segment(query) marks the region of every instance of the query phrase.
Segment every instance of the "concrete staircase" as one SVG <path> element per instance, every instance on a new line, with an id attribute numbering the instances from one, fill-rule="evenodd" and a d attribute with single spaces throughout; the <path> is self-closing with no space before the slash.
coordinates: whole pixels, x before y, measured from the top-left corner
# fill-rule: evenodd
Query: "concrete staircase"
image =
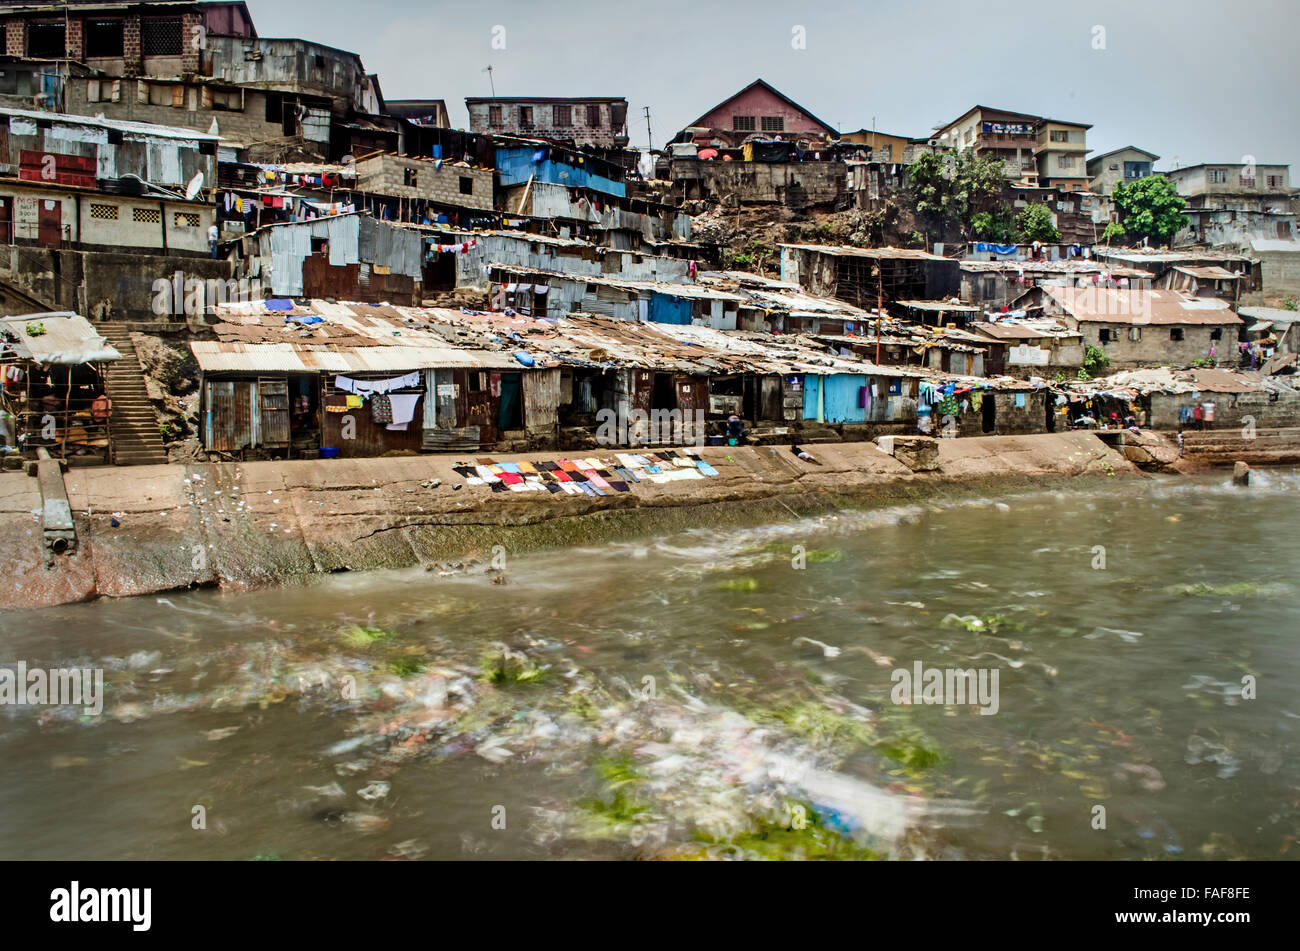
<path id="1" fill-rule="evenodd" d="M 106 391 L 112 405 L 110 428 L 114 464 L 121 466 L 163 464 L 168 462 L 155 411 L 149 398 L 142 368 L 128 330 L 109 321 L 96 323 L 97 328 L 122 355 L 122 359 L 106 366 Z"/>

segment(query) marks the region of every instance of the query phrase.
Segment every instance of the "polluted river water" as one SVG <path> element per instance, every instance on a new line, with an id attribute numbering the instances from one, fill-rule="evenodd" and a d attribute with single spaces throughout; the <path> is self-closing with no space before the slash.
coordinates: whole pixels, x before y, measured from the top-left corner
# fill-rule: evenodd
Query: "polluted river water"
<path id="1" fill-rule="evenodd" d="M 301 586 L 239 594 L 203 590 L 0 615 L 5 664 L 103 670 L 103 714 L 68 706 L 0 706 L 1 856 L 8 859 L 456 859 L 579 858 L 1285 859 L 1300 856 L 1300 654 L 1296 650 L 1300 473 L 1256 472 L 1249 490 L 1231 487 L 1226 476 L 1109 481 L 1097 486 L 831 513 L 742 529 L 693 531 L 514 556 L 503 550 L 472 567 L 330 575 Z M 963 702 L 898 689 L 916 670 L 975 670 L 987 675 Z"/>

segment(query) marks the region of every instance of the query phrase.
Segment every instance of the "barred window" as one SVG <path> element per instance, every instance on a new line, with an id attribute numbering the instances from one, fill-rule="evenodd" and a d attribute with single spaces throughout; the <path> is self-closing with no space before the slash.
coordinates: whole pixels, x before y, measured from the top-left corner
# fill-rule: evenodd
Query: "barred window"
<path id="1" fill-rule="evenodd" d="M 141 28 L 141 47 L 143 56 L 180 56 L 183 51 L 183 37 L 182 20 L 178 17 L 150 17 L 142 19 Z"/>
<path id="2" fill-rule="evenodd" d="M 552 108 L 554 113 L 553 120 L 553 125 L 557 127 L 563 127 L 572 125 L 572 109 L 571 105 L 556 105 Z"/>
<path id="3" fill-rule="evenodd" d="M 781 116 L 763 116 L 761 122 L 762 131 L 771 132 L 777 132 L 784 131 L 784 118 Z"/>
<path id="4" fill-rule="evenodd" d="M 180 228 L 198 228 L 201 224 L 201 220 L 200 215 L 196 213 L 179 212 L 174 214 L 174 226 Z"/>
<path id="5" fill-rule="evenodd" d="M 134 208 L 132 211 L 132 220 L 137 223 L 148 224 L 157 224 L 161 223 L 161 212 L 159 209 L 145 208 Z"/>
<path id="6" fill-rule="evenodd" d="M 119 220 L 119 208 L 115 205 L 91 203 L 90 208 L 90 216 L 92 220 L 110 220 L 115 221 Z"/>
<path id="7" fill-rule="evenodd" d="M 62 58 L 66 56 L 65 27 L 63 22 L 38 22 L 28 22 L 27 47 L 27 56 L 35 58 Z"/>
<path id="8" fill-rule="evenodd" d="M 733 115 L 733 131 L 755 131 L 755 117 L 751 115 L 747 116 L 741 115 Z"/>
<path id="9" fill-rule="evenodd" d="M 503 125 L 502 107 L 498 105 L 491 105 L 488 110 L 489 116 L 488 122 L 492 126 L 499 126 Z"/>
<path id="10" fill-rule="evenodd" d="M 586 125 L 593 128 L 599 128 L 601 125 L 601 112 L 599 104 L 588 104 L 585 109 L 586 113 Z"/>
<path id="11" fill-rule="evenodd" d="M 86 20 L 85 25 L 85 54 L 87 58 L 121 58 L 124 54 L 124 22 L 120 20 Z"/>

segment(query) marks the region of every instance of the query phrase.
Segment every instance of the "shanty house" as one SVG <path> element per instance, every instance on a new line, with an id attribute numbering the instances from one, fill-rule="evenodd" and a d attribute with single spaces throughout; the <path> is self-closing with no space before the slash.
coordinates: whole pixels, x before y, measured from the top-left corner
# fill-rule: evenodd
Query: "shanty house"
<path id="1" fill-rule="evenodd" d="M 959 290 L 959 262 L 916 249 L 836 247 L 817 245 L 781 244 L 781 280 L 801 285 L 812 295 L 837 298 L 861 308 L 875 308 L 878 299 L 888 302 L 903 300 L 933 301 L 953 297 Z"/>
<path id="2" fill-rule="evenodd" d="M 0 367 L 4 374 L 0 390 L 0 445 L 27 450 L 45 448 L 54 456 L 108 463 L 112 461 L 111 408 L 105 398 L 106 365 L 122 357 L 88 320 L 74 313 L 38 313 L 0 318 Z"/>

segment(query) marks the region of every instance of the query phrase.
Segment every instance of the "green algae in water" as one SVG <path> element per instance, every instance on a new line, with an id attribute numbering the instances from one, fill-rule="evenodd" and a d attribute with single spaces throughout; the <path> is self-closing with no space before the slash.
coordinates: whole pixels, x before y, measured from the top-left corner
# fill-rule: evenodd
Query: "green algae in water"
<path id="1" fill-rule="evenodd" d="M 422 673 L 426 670 L 426 665 L 418 659 L 413 657 L 401 657 L 391 662 L 389 665 L 390 670 L 396 675 L 404 677 Z"/>
<path id="2" fill-rule="evenodd" d="M 507 686 L 515 684 L 535 684 L 541 682 L 547 676 L 548 668 L 539 666 L 525 654 L 507 650 L 493 650 L 485 653 L 481 656 L 479 664 L 483 671 L 482 678 L 485 682 L 500 686 Z"/>
<path id="3" fill-rule="evenodd" d="M 760 586 L 758 580 L 752 577 L 747 577 L 728 579 L 720 581 L 716 584 L 716 589 L 721 590 L 750 593 L 757 592 Z"/>
<path id="4" fill-rule="evenodd" d="M 1279 586 L 1247 581 L 1218 586 L 1214 586 L 1204 583 L 1171 585 L 1161 589 L 1167 594 L 1178 594 L 1186 596 L 1211 597 L 1250 597 L 1260 595 L 1270 596 L 1279 592 Z"/>
<path id="5" fill-rule="evenodd" d="M 865 861 L 882 859 L 880 855 L 827 827 L 825 818 L 807 803 L 791 803 L 792 820 L 789 826 L 764 819 L 755 820 L 751 831 L 721 841 L 697 831 L 695 841 L 711 846 L 735 851 L 742 857 L 765 861 L 786 860 L 796 858 L 812 860 Z M 795 807 L 799 807 L 805 817 L 801 823 L 794 822 Z"/>
<path id="6" fill-rule="evenodd" d="M 395 632 L 384 628 L 354 625 L 345 632 L 344 637 L 345 642 L 351 646 L 359 648 L 365 648 L 381 642 L 394 639 L 400 636 Z"/>

